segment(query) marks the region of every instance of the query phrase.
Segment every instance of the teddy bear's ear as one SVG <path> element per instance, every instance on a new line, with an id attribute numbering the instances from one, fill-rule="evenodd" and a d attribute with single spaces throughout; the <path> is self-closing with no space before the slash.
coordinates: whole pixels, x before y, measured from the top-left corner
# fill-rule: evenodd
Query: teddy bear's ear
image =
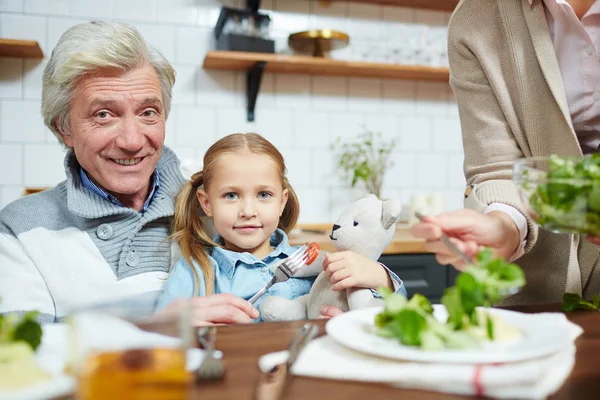
<path id="1" fill-rule="evenodd" d="M 388 229 L 394 224 L 398 221 L 401 211 L 401 202 L 398 200 L 387 200 L 382 202 L 382 213 L 381 222 L 384 228 Z"/>

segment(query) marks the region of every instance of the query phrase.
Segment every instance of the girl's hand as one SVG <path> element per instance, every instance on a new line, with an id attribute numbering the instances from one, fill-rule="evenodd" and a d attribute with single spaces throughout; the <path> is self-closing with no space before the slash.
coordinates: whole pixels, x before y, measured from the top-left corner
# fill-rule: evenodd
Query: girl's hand
<path id="1" fill-rule="evenodd" d="M 328 254 L 323 263 L 323 270 L 329 275 L 332 286 L 332 290 L 339 291 L 354 287 L 371 288 L 376 289 L 381 286 L 393 287 L 391 280 L 388 275 L 386 270 L 377 262 L 350 251 L 343 251 Z"/>

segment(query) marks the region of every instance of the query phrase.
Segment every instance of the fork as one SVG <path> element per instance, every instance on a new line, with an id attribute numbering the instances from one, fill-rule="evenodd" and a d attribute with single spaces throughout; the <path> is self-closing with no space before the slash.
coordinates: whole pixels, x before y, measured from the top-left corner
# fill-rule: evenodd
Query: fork
<path id="1" fill-rule="evenodd" d="M 452 251 L 462 259 L 468 265 L 473 265 L 473 260 L 469 256 L 458 248 L 455 244 L 451 242 L 448 236 L 442 231 L 440 238 L 443 244 L 444 244 Z M 417 211 L 416 210 L 415 215 L 422 223 L 424 220 L 424 215 Z"/>
<path id="2" fill-rule="evenodd" d="M 206 352 L 206 357 L 200 366 L 196 371 L 196 384 L 205 381 L 216 380 L 222 378 L 225 373 L 225 368 L 221 359 L 216 357 L 215 343 L 216 333 L 216 327 L 202 327 L 198 329 L 197 337 L 200 343 L 204 348 Z"/>
<path id="3" fill-rule="evenodd" d="M 306 323 L 298 330 L 288 346 L 288 356 L 287 360 L 272 367 L 270 370 L 262 372 L 255 386 L 253 400 L 278 400 L 284 398 L 292 380 L 292 374 L 291 370 L 299 355 L 304 348 L 319 332 L 319 328 L 316 324 L 310 323 Z"/>
<path id="4" fill-rule="evenodd" d="M 310 255 L 307 244 L 304 244 L 286 259 L 276 268 L 274 276 L 268 284 L 248 300 L 253 305 L 268 289 L 276 283 L 284 282 L 291 278 L 302 266 L 304 266 Z"/>

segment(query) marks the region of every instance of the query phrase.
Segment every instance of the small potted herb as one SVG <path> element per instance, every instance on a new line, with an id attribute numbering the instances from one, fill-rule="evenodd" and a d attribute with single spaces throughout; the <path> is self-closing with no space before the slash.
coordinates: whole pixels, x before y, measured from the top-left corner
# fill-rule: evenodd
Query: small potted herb
<path id="1" fill-rule="evenodd" d="M 382 133 L 365 130 L 365 132 L 357 136 L 356 142 L 344 142 L 339 138 L 333 143 L 333 148 L 338 154 L 337 165 L 343 172 L 347 179 L 351 179 L 351 186 L 355 187 L 360 181 L 369 193 L 373 194 L 380 198 L 385 174 L 388 168 L 394 165 L 389 156 L 395 147 L 396 143 L 394 139 L 387 141 L 383 140 Z"/>

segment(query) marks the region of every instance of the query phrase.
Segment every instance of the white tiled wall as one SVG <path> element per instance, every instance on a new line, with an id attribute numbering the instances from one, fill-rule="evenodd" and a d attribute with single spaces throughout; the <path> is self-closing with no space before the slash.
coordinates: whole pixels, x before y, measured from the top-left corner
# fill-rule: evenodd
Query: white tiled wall
<path id="1" fill-rule="evenodd" d="M 205 52 L 212 48 L 212 29 L 222 5 L 241 6 L 243 0 L 0 0 L 0 37 L 38 40 L 47 57 L 67 27 L 93 18 L 128 22 L 136 26 L 148 41 L 160 49 L 176 68 L 178 75 L 174 95 L 172 113 L 167 124 L 167 143 L 182 159 L 200 156 L 213 141 L 229 133 L 255 131 L 262 134 L 280 148 L 286 158 L 290 180 L 298 193 L 302 207 L 301 222 L 330 222 L 349 201 L 364 194 L 360 189 L 351 189 L 336 170 L 330 144 L 338 137 L 353 139 L 364 127 L 382 132 L 386 138 L 394 138 L 398 144 L 392 158 L 394 163 L 385 180 L 384 197 L 396 197 L 408 202 L 412 194 L 438 192 L 444 195 L 447 209 L 461 208 L 463 184 L 460 127 L 455 103 L 448 84 L 359 78 L 264 74 L 256 111 L 256 123 L 247 123 L 245 108 L 245 73 L 202 70 L 201 66 Z M 46 61 L 0 58 L 0 207 L 21 196 L 25 187 L 54 185 L 63 179 L 62 149 L 48 129 L 44 127 L 40 113 L 41 76 Z M 286 38 L 289 33 L 310 28 L 334 28 L 347 32 L 356 45 L 337 51 L 332 57 L 356 59 L 358 46 L 378 46 L 382 43 L 401 45 L 404 39 L 402 28 L 415 23 L 444 28 L 449 17 L 448 13 L 340 2 L 329 3 L 316 0 L 262 0 L 262 8 L 271 14 L 278 49 L 286 52 Z"/>

